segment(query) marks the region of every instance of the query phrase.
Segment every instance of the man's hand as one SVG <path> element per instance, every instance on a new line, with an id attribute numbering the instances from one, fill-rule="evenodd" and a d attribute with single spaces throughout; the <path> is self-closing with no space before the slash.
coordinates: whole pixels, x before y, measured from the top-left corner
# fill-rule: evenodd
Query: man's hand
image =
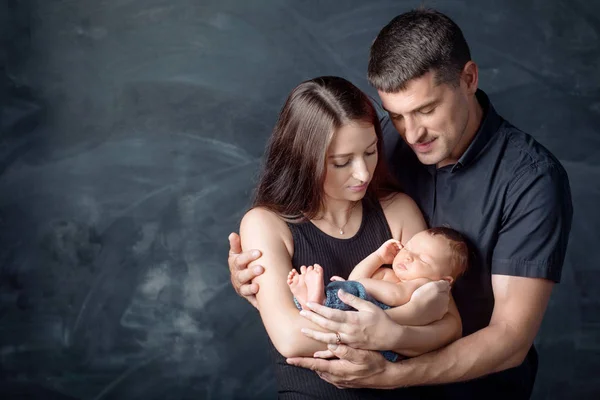
<path id="1" fill-rule="evenodd" d="M 260 250 L 250 250 L 242 253 L 240 237 L 235 233 L 231 233 L 228 238 L 230 245 L 228 263 L 231 276 L 231 283 L 237 293 L 251 303 L 256 309 L 257 303 L 255 296 L 259 289 L 258 285 L 252 282 L 253 279 L 264 272 L 264 267 L 255 265 L 251 269 L 247 268 L 249 263 L 258 259 L 261 255 Z"/>
<path id="2" fill-rule="evenodd" d="M 340 336 L 341 342 L 357 349 L 388 350 L 394 346 L 402 328 L 389 318 L 385 312 L 376 305 L 340 290 L 338 294 L 340 300 L 359 311 L 341 311 L 311 302 L 306 305 L 313 311 L 303 310 L 300 314 L 329 332 L 321 332 L 310 329 L 303 329 L 302 333 L 308 337 L 329 344 L 337 344 L 336 331 Z"/>
<path id="3" fill-rule="evenodd" d="M 345 345 L 329 345 L 328 348 L 339 359 L 329 360 L 317 358 L 287 358 L 288 365 L 289 364 L 313 370 L 323 379 L 339 388 L 363 388 L 367 387 L 384 389 L 394 387 L 387 383 L 386 371 L 395 365 L 385 360 L 379 352 L 354 349 Z"/>
<path id="4" fill-rule="evenodd" d="M 416 304 L 417 306 L 418 313 L 424 325 L 434 321 L 440 320 L 448 312 L 450 291 L 450 284 L 444 280 L 443 280 L 426 283 L 414 291 L 409 302 Z"/>

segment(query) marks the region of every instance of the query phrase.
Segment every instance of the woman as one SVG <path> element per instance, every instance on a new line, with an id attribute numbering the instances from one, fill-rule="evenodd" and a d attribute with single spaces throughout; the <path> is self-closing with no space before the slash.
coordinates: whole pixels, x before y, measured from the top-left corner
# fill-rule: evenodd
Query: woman
<path id="1" fill-rule="evenodd" d="M 389 239 L 393 238 L 405 243 L 416 233 L 427 227 L 415 203 L 408 196 L 397 192 L 388 175 L 381 153 L 382 137 L 377 115 L 367 96 L 348 81 L 335 77 L 320 77 L 302 83 L 293 90 L 281 111 L 267 149 L 253 207 L 242 219 L 240 233 L 243 249 L 261 249 L 263 256 L 256 262 L 265 268 L 265 272 L 254 280 L 260 288 L 256 298 L 263 323 L 276 350 L 277 372 L 280 398 L 371 398 L 398 397 L 391 391 L 359 390 L 339 390 L 322 380 L 313 372 L 286 364 L 284 357 L 311 356 L 326 349 L 324 344 L 302 335 L 301 328 L 321 329 L 299 315 L 286 281 L 290 269 L 317 263 L 323 266 L 325 282 L 335 275 L 346 278 L 354 266 Z M 432 349 L 445 343 L 431 343 Z"/>

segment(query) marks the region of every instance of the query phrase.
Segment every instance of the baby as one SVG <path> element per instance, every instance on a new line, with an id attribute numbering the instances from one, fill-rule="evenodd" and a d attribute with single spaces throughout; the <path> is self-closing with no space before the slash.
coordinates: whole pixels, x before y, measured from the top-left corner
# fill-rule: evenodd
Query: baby
<path id="1" fill-rule="evenodd" d="M 468 248 L 462 235 L 453 229 L 445 227 L 436 227 L 417 233 L 403 246 L 399 241 L 392 239 L 385 242 L 380 248 L 356 265 L 350 274 L 347 281 L 340 277 L 331 277 L 332 282 L 325 289 L 322 267 L 317 264 L 307 267 L 301 267 L 301 271 L 292 270 L 288 276 L 288 284 L 295 298 L 298 308 L 306 308 L 306 302 L 313 302 L 337 309 L 353 310 L 339 299 L 336 292 L 340 289 L 372 302 L 384 309 L 400 306 L 409 302 L 414 291 L 428 282 L 446 280 L 451 284 L 466 271 L 468 263 Z M 395 361 L 398 356 L 391 352 L 383 352 L 388 360 Z M 381 266 L 386 264 L 392 264 L 392 269 Z"/>

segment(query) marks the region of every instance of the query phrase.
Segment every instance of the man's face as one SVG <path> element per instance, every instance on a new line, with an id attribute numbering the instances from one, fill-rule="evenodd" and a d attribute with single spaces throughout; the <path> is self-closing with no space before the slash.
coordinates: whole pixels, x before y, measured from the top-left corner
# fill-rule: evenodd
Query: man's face
<path id="1" fill-rule="evenodd" d="M 458 87 L 454 87 L 448 84 L 435 84 L 435 72 L 429 72 L 421 77 L 410 81 L 405 90 L 394 93 L 379 92 L 383 107 L 388 111 L 391 120 L 397 130 L 405 141 L 413 150 L 422 164 L 442 166 L 455 163 L 460 157 L 468 145 L 463 142 L 472 138 L 464 135 L 470 118 L 469 101 L 471 94 L 462 80 Z"/>

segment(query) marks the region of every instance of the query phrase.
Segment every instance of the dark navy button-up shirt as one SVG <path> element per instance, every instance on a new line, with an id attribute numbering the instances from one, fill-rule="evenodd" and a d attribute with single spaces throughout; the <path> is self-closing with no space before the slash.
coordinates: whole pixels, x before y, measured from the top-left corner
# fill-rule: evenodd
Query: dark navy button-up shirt
<path id="1" fill-rule="evenodd" d="M 497 274 L 549 279 L 556 282 L 560 280 L 572 219 L 572 206 L 568 177 L 560 162 L 545 148 L 530 136 L 513 126 L 496 113 L 486 94 L 479 89 L 477 98 L 484 111 L 482 122 L 471 144 L 456 164 L 438 168 L 421 164 L 412 150 L 404 142 L 383 110 L 379 108 L 384 136 L 384 149 L 392 171 L 407 194 L 414 199 L 422 211 L 429 226 L 449 226 L 466 235 L 472 248 L 472 258 L 466 274 L 458 279 L 453 288 L 453 294 L 463 321 L 463 336 L 489 325 L 494 303 L 490 275 Z"/>

